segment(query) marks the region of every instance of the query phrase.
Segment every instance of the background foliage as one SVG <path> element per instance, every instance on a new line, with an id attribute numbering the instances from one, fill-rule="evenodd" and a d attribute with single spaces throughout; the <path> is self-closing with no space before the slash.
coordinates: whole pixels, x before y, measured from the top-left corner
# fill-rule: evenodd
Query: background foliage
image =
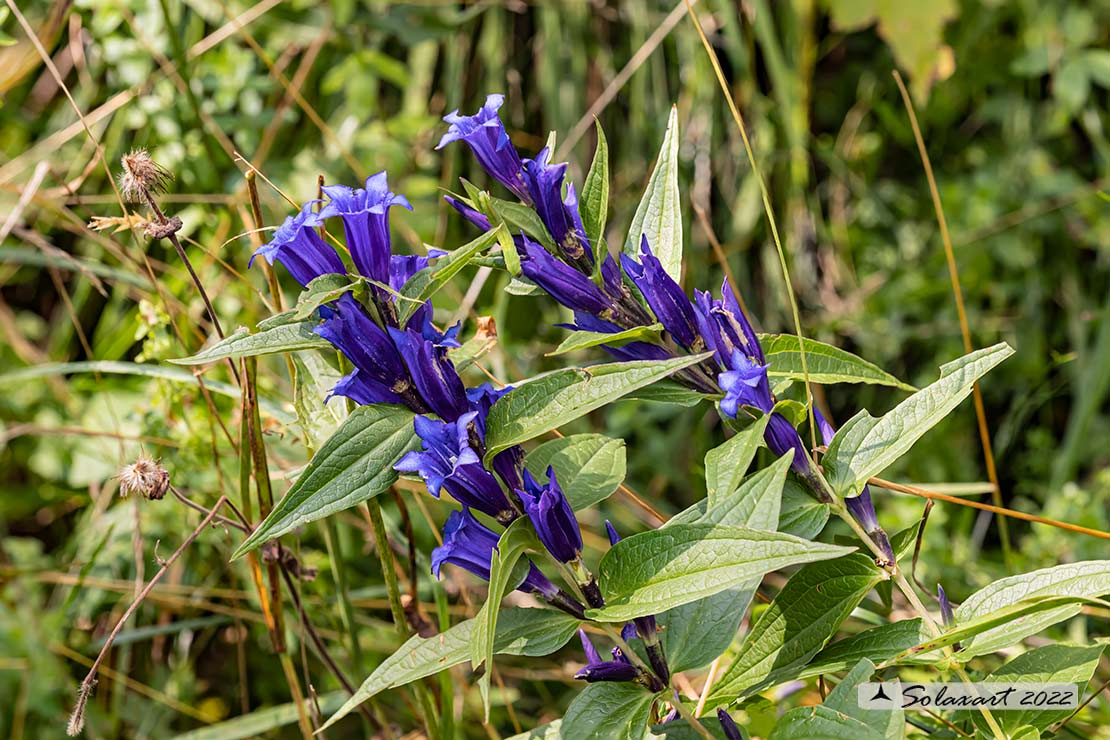
<path id="1" fill-rule="evenodd" d="M 460 175 L 486 182 L 459 147 L 435 153 L 443 113 L 475 110 L 489 90 L 506 93 L 505 117 L 518 148 L 535 152 L 550 129 L 580 183 L 593 151 L 593 113 L 608 131 L 612 189 L 608 233 L 619 244 L 647 180 L 673 102 L 681 121 L 687 288 L 718 285 L 726 263 L 765 331 L 789 330 L 786 293 L 741 143 L 684 6 L 655 2 L 449 3 L 80 0 L 21 4 L 84 116 L 91 138 L 14 18 L 1 9 L 0 218 L 0 449 L 4 494 L 0 499 L 0 734 L 13 737 L 61 736 L 77 682 L 141 579 L 194 528 L 198 516 L 168 501 L 142 504 L 116 497 L 115 470 L 143 450 L 163 460 L 175 485 L 206 504 L 235 488 L 236 456 L 190 372 L 119 376 L 111 365 L 58 368 L 64 362 L 162 361 L 195 352 L 210 334 L 202 306 L 172 250 L 127 229 L 91 231 L 90 218 L 121 215 L 97 147 L 114 170 L 121 153 L 144 146 L 176 177 L 163 207 L 184 219 L 189 251 L 226 327 L 252 325 L 268 314 L 264 277 L 246 263 L 255 246 L 239 152 L 297 203 L 315 196 L 318 180 L 351 183 L 383 168 L 416 209 L 394 217 L 395 238 L 419 253 L 424 243 L 452 248 L 472 237 L 439 201 Z M 1103 530 L 1110 528 L 1110 380 L 1110 223 L 1105 218 L 1110 10 L 1079 2 L 1004 3 L 730 2 L 703 0 L 698 6 L 750 128 L 780 222 L 808 335 L 853 351 L 913 384 L 925 383 L 963 348 L 925 176 L 891 71 L 899 67 L 910 83 L 950 225 L 976 347 L 1007 341 L 1019 351 L 983 385 L 1005 504 L 1010 507 Z M 99 736 L 165 737 L 249 712 L 258 725 L 229 737 L 296 732 L 288 683 L 273 657 L 245 565 L 227 560 L 239 537 L 216 530 L 202 536 L 144 606 L 109 661 L 130 683 L 105 679 L 90 710 L 90 731 Z M 298 555 L 321 574 L 301 587 L 310 615 L 357 679 L 397 647 L 365 521 L 352 510 L 339 517 L 330 549 L 318 524 L 301 532 Z M 624 401 L 562 431 L 603 431 L 628 443 L 627 485 L 667 515 L 693 504 L 704 488 L 702 458 L 725 437 L 714 413 Z M 943 582 L 955 602 L 999 576 L 1105 554 L 1105 542 L 1011 521 L 1016 562 L 1004 567 L 994 524 L 970 509 L 941 504 L 932 512 L 917 575 L 926 583 Z M 494 316 L 499 338 L 486 366 L 502 380 L 520 379 L 563 363 L 545 356 L 563 339 L 551 301 L 505 295 L 500 277 L 469 269 L 436 298 L 474 332 L 476 316 Z M 466 670 L 451 673 L 467 721 L 458 728 L 465 737 L 506 734 L 563 714 L 577 658 L 569 651 L 544 661 L 499 660 L 489 730 Z M 985 474 L 970 403 L 916 446 L 888 477 L 982 497 Z M 281 494 L 306 461 L 286 365 L 271 358 L 260 366 L 275 492 Z M 893 388 L 841 386 L 826 403 L 839 423 L 863 406 L 878 415 L 903 397 Z M 617 494 L 596 513 L 586 547 L 601 545 L 603 516 L 636 531 L 641 511 Z M 880 520 L 891 533 L 918 520 L 920 500 L 879 493 Z M 335 564 L 346 574 L 362 655 L 344 649 Z M 337 685 L 309 656 L 303 662 L 325 717 L 338 705 Z M 220 420 L 234 433 L 239 405 L 219 392 L 220 368 L 206 376 Z M 411 696 L 397 690 L 377 699 L 380 710 L 408 727 Z M 291 208 L 265 184 L 261 190 L 267 224 L 278 223 Z M 420 568 L 423 609 L 446 612 Z M 452 618 L 477 611 L 477 598 L 451 601 Z M 418 519 L 415 535 L 425 553 L 434 543 L 432 529 Z M 1096 701 L 1080 733 L 1110 719 Z M 478 586 L 457 573 L 444 583 L 451 594 Z M 785 702 L 813 701 L 812 682 Z M 284 730 L 266 712 L 284 704 Z M 361 734 L 356 719 L 331 734 Z M 159 280 L 152 288 L 142 254 Z M 705 223 L 722 245 L 716 255 Z"/>

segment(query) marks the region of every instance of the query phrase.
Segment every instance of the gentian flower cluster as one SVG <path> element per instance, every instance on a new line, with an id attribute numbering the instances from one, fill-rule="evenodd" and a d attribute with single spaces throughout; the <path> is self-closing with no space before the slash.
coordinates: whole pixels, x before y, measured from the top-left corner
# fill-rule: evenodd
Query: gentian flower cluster
<path id="1" fill-rule="evenodd" d="M 393 205 L 412 208 L 404 197 L 389 191 L 385 172 L 371 176 L 360 190 L 338 185 L 323 188 L 328 200 L 316 211 L 317 201 L 310 201 L 275 232 L 273 240 L 255 252 L 272 264 L 279 261 L 303 287 L 323 275 L 347 273 L 342 256 L 321 236 L 320 229 L 330 218 L 341 218 L 352 262 L 368 286 L 365 304 L 351 291 L 320 307 L 316 334 L 333 344 L 354 367 L 331 391 L 360 404 L 390 403 L 403 405 L 415 412 L 414 430 L 422 446 L 405 454 L 394 466 L 396 470 L 420 476 L 434 497 L 446 492 L 464 508 L 451 513 L 443 528 L 443 544 L 432 552 L 432 571 L 438 579 L 444 564 L 455 565 L 487 581 L 500 534 L 477 518 L 476 511 L 505 527 L 519 517 L 527 517 L 544 547 L 556 562 L 567 566 L 588 606 L 605 606 L 595 579 L 581 563 L 582 536 L 573 511 L 551 467 L 542 482 L 523 467 L 523 449 L 514 446 L 496 455 L 488 467 L 483 462 L 486 451 L 486 419 L 495 402 L 511 388 L 496 389 L 488 383 L 467 389 L 447 353 L 457 342 L 458 325 L 442 332 L 434 325 L 431 301 L 425 303 L 401 326 L 395 295 L 413 275 L 443 253 L 437 249 L 424 256 L 392 254 L 388 216 Z M 543 201 L 549 181 L 561 186 L 565 166 L 550 167 L 545 156 L 522 163 L 495 115 L 500 98 L 493 95 L 477 117 L 448 116 L 451 129 L 441 145 L 460 138 L 481 155 L 483 163 L 526 202 L 544 202 L 552 219 L 562 218 L 566 228 L 559 233 L 567 254 L 575 254 L 592 269 L 592 259 L 573 197 L 566 204 Z M 620 269 L 610 256 L 603 269 L 608 284 L 600 289 L 587 277 L 550 257 L 565 274 L 553 272 L 550 284 L 578 296 L 582 305 L 595 313 L 625 321 L 630 310 L 638 321 L 651 321 L 620 282 Z M 582 671 L 584 680 L 634 680 L 657 690 L 669 679 L 652 617 L 640 619 L 627 638 L 645 640 L 654 673 L 632 665 L 618 650 L 610 668 Z M 585 605 L 554 583 L 532 562 L 519 588 L 583 620 Z M 522 257 L 533 266 L 549 255 L 539 245 L 522 241 Z M 590 665 L 601 662 L 590 644 Z"/>
<path id="2" fill-rule="evenodd" d="M 622 254 L 620 265 L 606 252 L 599 279 L 595 281 L 594 249 L 583 227 L 574 184 L 566 181 L 566 163 L 552 164 L 549 150 L 545 148 L 533 159 L 525 159 L 515 152 L 497 112 L 502 96 L 490 96 L 485 107 L 473 116 L 460 116 L 457 110 L 445 119 L 452 127 L 439 146 L 458 140 L 465 141 L 485 170 L 533 208 L 557 247 L 552 253 L 524 233 L 514 235 L 524 276 L 575 313 L 572 329 L 611 334 L 659 322 L 666 332 L 657 342 L 639 341 L 604 348 L 618 360 L 657 360 L 712 351 L 711 358 L 677 373 L 673 378 L 693 390 L 720 398 L 719 406 L 725 417 L 734 418 L 746 407 L 769 416 L 764 441 L 775 455 L 793 454 L 791 469 L 805 481 L 812 494 L 824 503 L 833 503 L 814 461 L 791 421 L 774 410 L 776 400 L 770 388 L 767 361 L 758 337 L 726 278 L 719 299 L 699 290 L 692 301 L 655 255 L 645 235 L 641 235 L 639 255 Z M 848 503 L 848 508 L 882 551 L 893 561 L 889 542 L 876 520 L 868 489 Z M 448 196 L 449 203 L 479 229 L 489 230 L 490 218 L 462 200 Z M 643 299 L 643 304 L 633 294 L 632 287 Z"/>

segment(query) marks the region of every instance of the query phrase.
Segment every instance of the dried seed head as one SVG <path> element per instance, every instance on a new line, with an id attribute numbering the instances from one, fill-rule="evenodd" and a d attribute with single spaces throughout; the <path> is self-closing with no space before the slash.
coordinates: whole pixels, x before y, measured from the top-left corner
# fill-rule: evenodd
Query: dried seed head
<path id="1" fill-rule="evenodd" d="M 133 202 L 140 202 L 144 200 L 144 194 L 152 194 L 164 191 L 169 181 L 173 178 L 172 174 L 154 161 L 145 149 L 136 149 L 120 158 L 123 171 L 119 178 L 119 187 L 124 198 Z"/>
<path id="2" fill-rule="evenodd" d="M 120 495 L 125 498 L 132 493 L 137 493 L 150 500 L 159 500 L 163 498 L 169 486 L 169 474 L 159 461 L 140 456 L 136 461 L 121 468 L 117 476 L 120 482 Z"/>

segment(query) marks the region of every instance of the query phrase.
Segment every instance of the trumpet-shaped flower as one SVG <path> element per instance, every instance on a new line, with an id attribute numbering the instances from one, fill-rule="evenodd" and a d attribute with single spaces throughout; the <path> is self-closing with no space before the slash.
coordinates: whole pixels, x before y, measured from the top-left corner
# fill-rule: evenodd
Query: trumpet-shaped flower
<path id="1" fill-rule="evenodd" d="M 396 204 L 412 210 L 407 198 L 389 191 L 386 172 L 382 171 L 366 179 L 364 188 L 355 189 L 342 185 L 327 186 L 322 189 L 330 200 L 319 213 L 321 219 L 337 216 L 342 218 L 348 248 L 356 268 L 364 277 L 386 284 L 390 283 L 390 268 L 391 244 L 388 217 L 389 209 Z"/>
<path id="2" fill-rule="evenodd" d="M 583 545 L 580 529 L 572 509 L 557 481 L 553 467 L 547 469 L 548 482 L 545 486 L 538 483 L 528 470 L 524 470 L 523 475 L 524 486 L 519 492 L 526 513 L 530 518 L 539 538 L 551 555 L 561 562 L 568 563 L 579 558 Z"/>
<path id="3" fill-rule="evenodd" d="M 634 681 L 641 678 L 643 671 L 632 663 L 619 650 L 615 649 L 611 661 L 603 660 L 598 652 L 584 631 L 579 630 L 580 637 L 587 660 L 586 665 L 575 674 L 575 678 L 589 682 L 621 682 Z"/>
<path id="4" fill-rule="evenodd" d="M 498 535 L 476 519 L 466 508 L 451 513 L 444 526 L 442 545 L 432 551 L 432 572 L 438 579 L 443 564 L 448 563 L 460 567 L 485 580 L 489 580 L 493 552 L 498 543 Z M 560 590 L 530 562 L 529 572 L 517 590 L 535 593 L 547 599 L 556 598 Z"/>
<path id="5" fill-rule="evenodd" d="M 402 330 L 390 327 L 389 332 L 407 367 L 420 396 L 430 409 L 444 420 L 454 421 L 467 412 L 468 408 L 464 387 L 454 367 L 446 355 L 446 350 L 435 341 L 427 339 L 423 334 L 411 328 Z"/>
<path id="6" fill-rule="evenodd" d="M 417 415 L 413 427 L 422 443 L 422 451 L 409 451 L 393 466 L 397 471 L 417 473 L 425 482 L 430 492 L 438 498 L 444 489 L 457 501 L 465 506 L 476 509 L 501 520 L 512 516 L 512 507 L 494 476 L 482 466 L 480 456 L 471 443 L 471 429 L 478 412 L 474 411 L 462 415 L 454 422 L 444 422 Z"/>
<path id="7" fill-rule="evenodd" d="M 276 261 L 280 262 L 302 286 L 306 286 L 315 278 L 332 273 L 344 274 L 347 270 L 335 250 L 324 242 L 315 230 L 322 222 L 321 217 L 312 210 L 313 201 L 305 204 L 300 212 L 287 218 L 275 232 L 272 241 L 256 250 L 248 264 L 253 264 L 254 258 L 261 256 L 271 265 Z"/>
<path id="8" fill-rule="evenodd" d="M 662 325 L 680 345 L 689 350 L 697 351 L 704 343 L 700 336 L 695 309 L 689 298 L 678 283 L 667 273 L 659 259 L 652 253 L 646 235 L 642 235 L 639 262 L 626 254 L 622 255 L 622 264 Z"/>
<path id="9" fill-rule="evenodd" d="M 500 182 L 525 202 L 531 204 L 531 199 L 523 175 L 521 158 L 509 138 L 498 112 L 505 99 L 499 94 L 490 94 L 486 99 L 484 106 L 474 115 L 462 117 L 457 109 L 443 118 L 450 126 L 435 149 L 441 149 L 451 142 L 462 141 L 468 145 L 482 168 L 492 177 Z"/>

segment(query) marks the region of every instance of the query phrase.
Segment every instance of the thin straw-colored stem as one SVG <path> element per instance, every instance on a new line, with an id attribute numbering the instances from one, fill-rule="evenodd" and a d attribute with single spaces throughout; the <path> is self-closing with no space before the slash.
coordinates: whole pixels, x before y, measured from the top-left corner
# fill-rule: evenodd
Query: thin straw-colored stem
<path id="1" fill-rule="evenodd" d="M 965 352 L 970 354 L 973 349 L 958 270 L 945 215 L 933 171 L 909 93 L 898 71 L 894 69 L 893 74 L 903 100 L 923 165 L 940 231 L 957 310 Z M 973 399 L 980 439 L 988 478 L 992 486 L 992 501 L 995 507 L 1002 507 L 1001 491 L 992 448 L 992 443 L 979 382 L 973 384 Z M 1007 522 L 1000 518 L 998 522 L 1000 542 L 1004 560 L 1008 567 L 1014 566 Z"/>

